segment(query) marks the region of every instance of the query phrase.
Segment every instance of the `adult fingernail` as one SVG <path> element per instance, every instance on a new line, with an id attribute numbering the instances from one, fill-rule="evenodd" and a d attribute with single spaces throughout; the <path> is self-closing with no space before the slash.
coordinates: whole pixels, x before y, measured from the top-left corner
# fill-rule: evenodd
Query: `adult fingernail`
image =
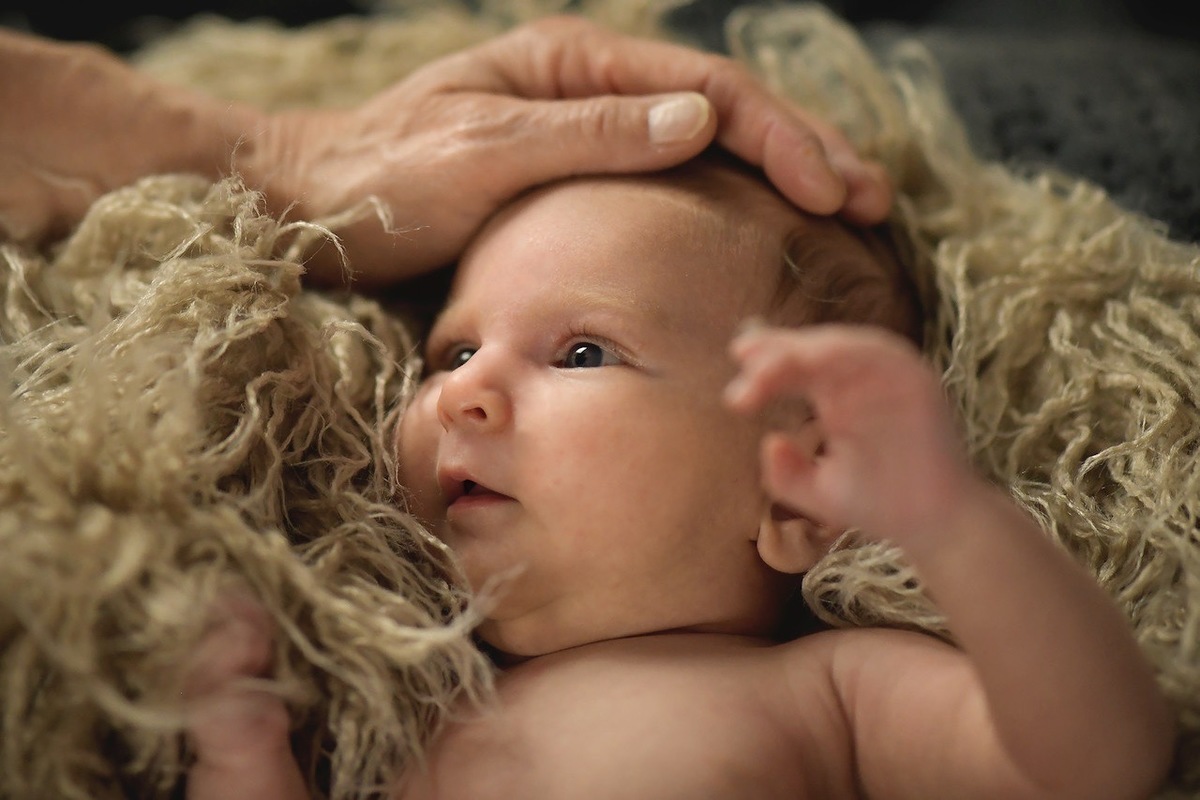
<path id="1" fill-rule="evenodd" d="M 661 102 L 651 108 L 648 115 L 649 137 L 653 144 L 671 144 L 691 140 L 706 126 L 710 112 L 710 105 L 703 95 L 696 93 L 687 93 Z"/>
<path id="2" fill-rule="evenodd" d="M 892 209 L 892 185 L 890 176 L 884 167 L 876 162 L 853 161 L 843 166 L 841 162 L 835 162 L 835 166 L 840 170 L 847 185 L 848 196 L 845 210 L 850 213 L 855 221 L 860 223 L 873 224 L 885 219 Z"/>
<path id="3" fill-rule="evenodd" d="M 840 153 L 832 156 L 830 160 L 832 166 L 836 173 L 848 184 L 860 184 L 873 181 L 874 177 L 861 160 L 854 156 Z"/>

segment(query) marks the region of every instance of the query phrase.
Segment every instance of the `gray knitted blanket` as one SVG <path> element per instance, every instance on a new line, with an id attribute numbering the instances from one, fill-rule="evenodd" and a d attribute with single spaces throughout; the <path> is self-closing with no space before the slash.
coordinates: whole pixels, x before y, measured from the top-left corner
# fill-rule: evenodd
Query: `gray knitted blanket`
<path id="1" fill-rule="evenodd" d="M 942 66 L 949 94 L 964 119 L 980 155 L 1037 168 L 1048 165 L 1098 182 L 1123 206 L 1167 223 L 1172 237 L 1200 242 L 1200 48 L 1147 34 L 1087 33 L 1047 36 L 1034 33 L 964 31 L 960 29 L 875 24 L 863 31 L 874 48 L 885 47 L 898 36 L 915 36 L 933 52 Z"/>
<path id="2" fill-rule="evenodd" d="M 1101 184 L 1121 206 L 1164 222 L 1172 238 L 1200 242 L 1200 24 L 1182 8 L 1177 19 L 1156 15 L 1156 31 L 1135 23 L 1132 4 L 1116 0 L 1050 4 L 1021 0 L 946 0 L 897 4 L 847 0 L 831 0 L 825 4 L 853 24 L 873 50 L 883 52 L 902 38 L 917 38 L 935 55 L 944 73 L 946 87 L 981 156 L 1032 169 L 1051 166 Z M 723 21 L 737 0 L 693 0 L 672 13 L 672 23 L 708 49 L 724 50 Z"/>

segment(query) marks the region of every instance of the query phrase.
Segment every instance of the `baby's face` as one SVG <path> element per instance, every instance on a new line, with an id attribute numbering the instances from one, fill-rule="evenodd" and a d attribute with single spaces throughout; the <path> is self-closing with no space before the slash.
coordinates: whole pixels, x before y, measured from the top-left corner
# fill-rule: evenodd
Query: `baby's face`
<path id="1" fill-rule="evenodd" d="M 721 216 L 671 186 L 614 179 L 578 181 L 541 191 L 502 213 L 486 228 L 460 263 L 449 300 L 427 339 L 428 375 L 400 426 L 398 442 L 403 483 L 411 490 L 412 510 L 458 553 L 473 587 L 518 570 L 480 634 L 508 654 L 533 655 L 615 637 L 673 629 L 765 634 L 773 623 L 785 579 L 762 564 L 754 543 L 764 505 L 757 464 L 759 425 L 726 411 L 720 394 L 734 372 L 725 348 L 743 318 L 765 312 L 777 287 L 780 239 L 764 236 L 759 254 L 735 243 Z"/>

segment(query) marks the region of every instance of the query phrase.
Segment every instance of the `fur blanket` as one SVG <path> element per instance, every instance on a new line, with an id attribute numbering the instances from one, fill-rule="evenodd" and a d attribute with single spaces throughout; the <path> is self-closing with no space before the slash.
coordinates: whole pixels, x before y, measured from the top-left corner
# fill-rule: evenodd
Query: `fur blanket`
<path id="1" fill-rule="evenodd" d="M 466 697 L 486 699 L 492 671 L 470 640 L 471 614 L 453 558 L 397 504 L 391 432 L 416 375 L 412 320 L 382 299 L 324 293 L 303 286 L 297 255 L 310 237 L 336 235 L 336 227 L 273 219 L 236 179 L 215 183 L 177 175 L 154 176 L 100 198 L 75 232 L 41 251 L 0 243 L 0 369 L 9 377 L 0 415 L 0 799 L 171 797 L 186 770 L 177 699 L 186 657 L 204 630 L 214 596 L 231 585 L 248 586 L 267 606 L 280 631 L 271 689 L 287 699 L 297 722 L 293 740 L 316 797 L 367 798 L 421 752 L 450 705 Z M 982 470 L 1011 490 L 1053 537 L 1089 567 L 1129 616 L 1185 729 L 1175 776 L 1163 799 L 1200 792 L 1200 536 L 1200 245 L 1170 238 L 1165 225 L 1119 207 L 1098 185 L 1047 170 L 1022 173 L 977 156 L 946 96 L 938 67 L 926 49 L 901 37 L 880 53 L 820 6 L 800 5 L 738 10 L 727 22 L 728 49 L 785 94 L 836 119 L 862 150 L 882 160 L 896 177 L 900 199 L 891 223 L 907 254 L 927 312 L 926 347 L 962 413 L 970 448 Z M 416 65 L 556 8 L 530 0 L 520 12 L 416 2 L 297 29 L 205 17 L 136 54 L 139 67 L 166 79 L 272 107 L 356 102 L 402 77 Z M 805 597 L 814 612 L 836 625 L 895 625 L 943 633 L 939 616 L 896 551 L 846 541 L 805 578 Z M 666 24 L 663 7 L 631 0 L 597 3 L 581 12 L 624 31 L 689 41 Z"/>

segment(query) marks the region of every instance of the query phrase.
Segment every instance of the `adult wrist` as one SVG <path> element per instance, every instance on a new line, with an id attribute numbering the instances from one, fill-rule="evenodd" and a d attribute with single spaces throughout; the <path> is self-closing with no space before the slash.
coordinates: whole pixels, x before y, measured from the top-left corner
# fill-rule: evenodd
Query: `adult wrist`
<path id="1" fill-rule="evenodd" d="M 140 72 L 108 50 L 93 44 L 65 43 L 0 30 L 0 98 L 7 113 L 0 125 L 0 160 L 9 176 L 0 190 L 0 228 L 6 236 L 23 241 L 35 241 L 67 232 L 99 196 L 150 174 L 188 172 L 214 179 L 229 172 L 236 143 L 252 138 L 266 114 L 249 106 L 224 101 L 185 87 L 169 85 Z"/>

